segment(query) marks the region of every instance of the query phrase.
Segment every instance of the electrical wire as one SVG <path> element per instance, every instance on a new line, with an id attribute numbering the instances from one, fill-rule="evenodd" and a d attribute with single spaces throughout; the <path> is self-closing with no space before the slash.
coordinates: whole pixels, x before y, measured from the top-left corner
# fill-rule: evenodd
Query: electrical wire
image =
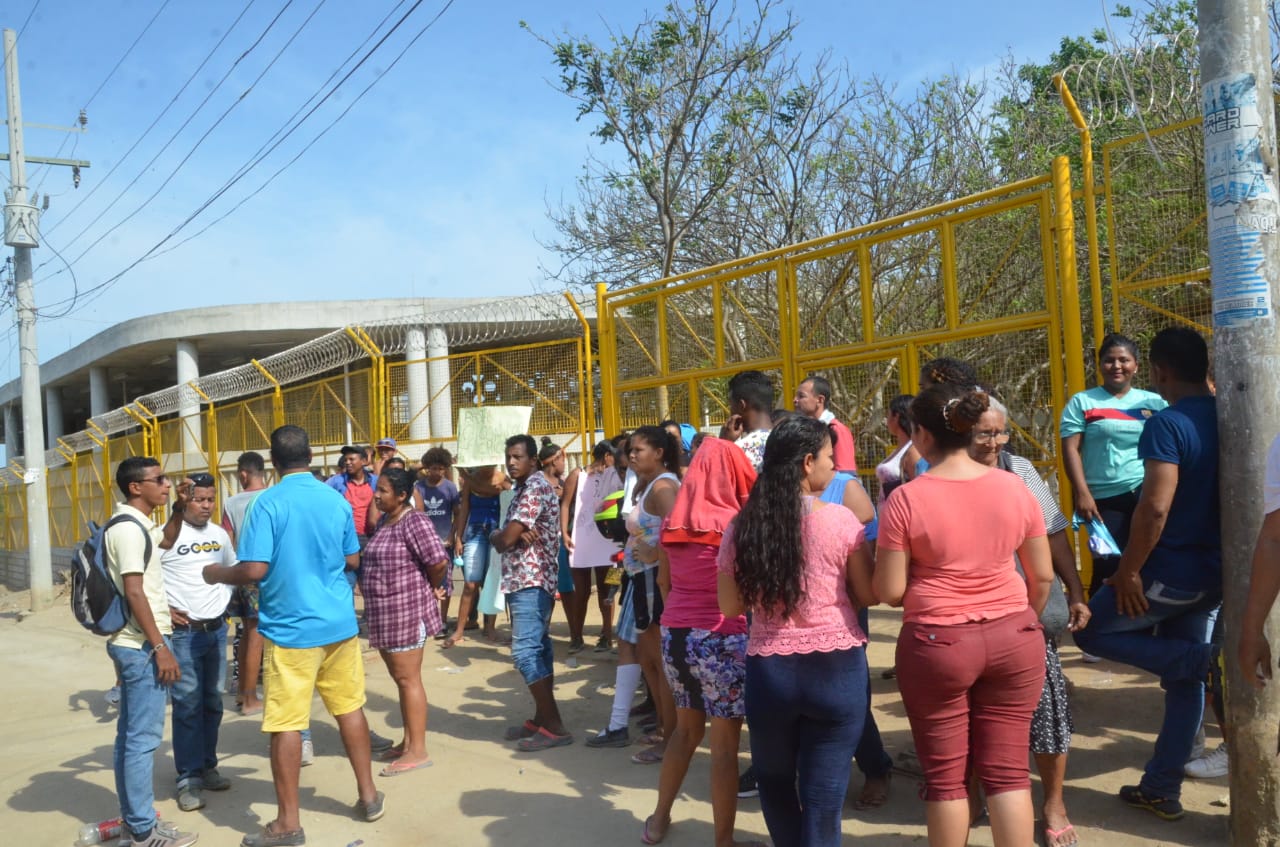
<path id="1" fill-rule="evenodd" d="M 413 45 L 448 9 L 455 0 L 448 0 L 434 18 L 414 36 L 395 58 L 364 88 L 336 118 L 327 125 L 288 161 L 255 190 L 243 198 L 230 209 L 196 232 L 164 250 L 154 253 L 158 256 L 172 251 L 198 237 L 228 217 L 264 190 L 279 176 L 297 161 L 339 122 L 348 114 L 351 110 L 386 74 L 390 72 Z M 212 202 L 215 197 L 195 212 L 198 214 Z"/>
<path id="2" fill-rule="evenodd" d="M 143 176 L 194 119 L 240 64 L 245 59 L 259 46 L 292 4 L 294 0 L 286 0 L 281 8 L 255 40 L 236 60 L 196 108 L 135 176 L 98 215 L 64 245 L 69 249 L 115 206 Z M 180 165 L 171 172 L 159 189 L 121 221 L 117 223 L 73 260 L 78 261 L 91 249 L 148 205 L 176 174 L 195 151 L 194 147 L 182 161 Z M 248 89 L 210 126 L 200 141 L 204 140 L 248 94 Z"/>
<path id="3" fill-rule="evenodd" d="M 80 294 L 78 280 L 71 265 L 49 240 L 47 234 L 42 238 L 42 244 L 50 249 L 55 255 L 66 266 L 66 270 L 70 275 L 73 287 L 73 292 L 70 305 L 61 313 L 52 315 L 44 315 L 39 308 L 35 309 L 38 318 L 55 319 L 68 316 Z"/>
<path id="4" fill-rule="evenodd" d="M 81 109 L 87 110 L 92 103 L 105 87 L 122 65 L 172 0 L 165 0 L 159 8 L 103 80 L 94 91 Z"/>
<path id="5" fill-rule="evenodd" d="M 413 5 L 324 97 L 245 171 L 235 176 L 163 238 L 122 270 L 100 283 L 79 293 L 85 302 L 77 304 L 70 298 L 50 305 L 71 304 L 67 313 L 85 306 L 135 267 L 150 258 L 246 174 L 259 162 L 273 151 L 325 102 L 362 66 L 378 51 L 391 35 L 395 33 L 425 0 L 417 0 Z M 448 0 L 437 13 L 426 23 L 393 60 L 348 106 L 342 113 L 316 136 L 293 158 L 268 179 L 267 184 L 291 165 L 350 111 L 359 100 L 390 71 L 407 52 L 443 15 L 453 4 L 454 0 Z M 257 190 L 265 188 L 265 184 Z"/>
<path id="6" fill-rule="evenodd" d="M 27 16 L 24 20 L 17 33 L 14 44 L 15 48 L 40 5 L 43 0 L 35 0 L 35 1 Z M 10 54 L 6 51 L 4 58 L 7 63 Z"/>
<path id="7" fill-rule="evenodd" d="M 324 90 L 341 71 L 369 42 L 407 0 L 399 0 L 396 4 L 370 32 L 361 43 L 354 48 L 347 56 L 330 74 L 326 79 L 262 145 L 232 174 L 232 179 L 239 177 L 255 164 L 261 155 L 294 121 Z"/>
<path id="8" fill-rule="evenodd" d="M 91 199 L 148 136 L 176 103 L 199 74 L 222 46 L 257 0 L 248 0 L 245 6 L 226 29 L 222 36 L 151 123 L 116 161 L 103 177 L 97 180 L 87 193 L 64 215 L 46 230 L 46 234 L 51 233 L 73 216 L 85 203 Z"/>

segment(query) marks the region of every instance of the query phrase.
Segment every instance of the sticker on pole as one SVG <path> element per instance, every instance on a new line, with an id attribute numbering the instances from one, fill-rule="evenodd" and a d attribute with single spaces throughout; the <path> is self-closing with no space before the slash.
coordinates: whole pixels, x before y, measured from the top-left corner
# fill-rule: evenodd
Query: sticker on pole
<path id="1" fill-rule="evenodd" d="M 1213 302 L 1214 328 L 1244 326 L 1273 317 L 1270 284 L 1264 273 L 1265 261 L 1263 236 L 1277 233 L 1277 192 L 1272 178 L 1267 172 L 1260 152 L 1263 141 L 1256 80 L 1253 74 L 1236 74 L 1208 82 L 1202 86 L 1209 241 Z"/>

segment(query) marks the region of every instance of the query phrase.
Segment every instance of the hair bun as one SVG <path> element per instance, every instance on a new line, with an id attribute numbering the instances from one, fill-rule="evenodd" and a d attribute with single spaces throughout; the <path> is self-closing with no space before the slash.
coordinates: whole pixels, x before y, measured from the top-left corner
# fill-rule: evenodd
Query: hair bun
<path id="1" fill-rule="evenodd" d="M 944 405 L 943 412 L 944 420 L 948 429 L 958 434 L 966 434 L 970 432 L 990 406 L 989 394 L 975 387 L 959 397 L 952 398 Z"/>
<path id="2" fill-rule="evenodd" d="M 543 435 L 540 442 L 543 447 L 551 445 L 552 443 L 550 436 Z"/>

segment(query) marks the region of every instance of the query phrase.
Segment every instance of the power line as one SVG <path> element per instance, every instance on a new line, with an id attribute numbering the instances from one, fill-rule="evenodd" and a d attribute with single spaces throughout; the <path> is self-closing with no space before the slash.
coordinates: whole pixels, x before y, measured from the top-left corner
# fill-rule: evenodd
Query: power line
<path id="1" fill-rule="evenodd" d="M 293 0 L 287 0 L 282 7 L 250 46 L 236 60 L 196 108 L 138 173 L 94 219 L 65 244 L 68 249 L 81 238 L 118 203 L 189 125 L 239 65 L 245 59 L 259 46 L 292 4 Z M 168 183 L 181 167 L 181 163 L 166 179 L 164 184 L 123 220 L 116 224 L 77 257 L 77 261 L 104 238 L 143 209 Z M 205 133 L 205 137 L 222 122 L 230 111 L 248 94 L 246 90 L 215 122 Z M 194 147 L 183 162 L 194 152 Z M 47 260 L 40 267 L 47 265 Z"/>
<path id="2" fill-rule="evenodd" d="M 71 265 L 49 240 L 46 234 L 42 240 L 43 245 L 49 248 L 55 255 L 58 259 L 62 261 L 71 277 L 73 288 L 73 293 L 71 299 L 71 305 L 60 314 L 52 315 L 41 315 L 39 309 L 36 310 L 37 317 L 45 317 L 51 319 L 61 318 L 69 315 L 79 295 L 79 291 L 78 280 Z"/>
<path id="3" fill-rule="evenodd" d="M 92 103 L 146 34 L 164 10 L 169 4 L 170 0 L 164 0 L 160 7 L 128 48 L 82 107 L 86 111 Z"/>
<path id="4" fill-rule="evenodd" d="M 27 16 L 24 20 L 18 31 L 14 44 L 15 49 L 27 27 L 41 3 L 41 0 L 35 0 L 33 5 Z M 4 61 L 8 61 L 8 52 L 5 52 Z"/>
<path id="5" fill-rule="evenodd" d="M 51 233 L 64 222 L 72 217 L 87 201 L 91 199 L 148 136 L 170 110 L 224 43 L 257 0 L 249 0 L 221 37 L 153 121 L 112 166 L 102 178 L 96 181 L 90 190 L 64 215 L 47 230 L 46 234 Z"/>
<path id="6" fill-rule="evenodd" d="M 297 161 L 347 115 L 351 110 L 386 74 L 390 72 L 413 45 L 447 10 L 455 0 L 448 0 L 435 17 L 414 36 L 401 51 L 348 105 L 336 118 L 327 125 L 290 159 L 255 190 L 243 198 L 230 209 L 196 232 L 170 247 L 157 252 L 157 256 L 170 252 L 195 239 L 232 214 L 264 190 L 279 176 Z M 210 205 L 230 184 L 204 204 L 192 217 L 197 215 Z M 268 155 L 278 144 L 267 151 Z"/>
<path id="7" fill-rule="evenodd" d="M 360 44 L 356 46 L 317 88 L 267 140 L 231 175 L 234 180 L 246 173 L 248 169 L 255 165 L 260 156 L 294 121 L 324 90 L 341 71 L 377 33 L 407 0 L 399 0 L 396 4 L 370 32 Z"/>
<path id="8" fill-rule="evenodd" d="M 304 116 L 247 169 L 234 177 L 194 211 L 167 235 L 118 273 L 82 292 L 79 296 L 89 298 L 102 292 L 138 265 L 150 258 L 192 221 L 277 147 L 341 87 L 404 23 L 424 1 L 417 0 L 414 4 L 333 88 Z M 434 25 L 453 4 L 454 0 L 447 0 L 443 7 L 419 30 L 394 59 L 341 113 L 288 162 L 269 178 L 266 183 L 246 198 L 241 204 L 262 190 L 281 173 L 294 163 L 349 112 L 400 60 L 415 43 Z M 75 309 L 76 304 L 72 298 L 52 304 L 73 303 L 68 313 Z M 96 298 L 85 300 L 81 307 Z"/>

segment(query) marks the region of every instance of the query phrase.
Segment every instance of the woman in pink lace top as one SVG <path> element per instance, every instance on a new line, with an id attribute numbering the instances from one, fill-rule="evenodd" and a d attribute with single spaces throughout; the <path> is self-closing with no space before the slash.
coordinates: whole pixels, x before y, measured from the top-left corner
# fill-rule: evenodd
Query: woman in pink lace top
<path id="1" fill-rule="evenodd" d="M 873 605 L 871 560 L 860 521 L 848 510 L 817 499 L 834 475 L 831 429 L 817 420 L 796 416 L 783 421 L 769 436 L 759 480 L 720 549 L 718 593 L 722 614 L 735 617 L 748 608 L 753 612 L 746 659 L 746 715 L 751 728 L 751 754 L 766 823 L 775 845 L 840 845 L 841 815 L 852 759 L 862 733 L 867 699 L 866 637 L 857 623 L 855 605 Z"/>

